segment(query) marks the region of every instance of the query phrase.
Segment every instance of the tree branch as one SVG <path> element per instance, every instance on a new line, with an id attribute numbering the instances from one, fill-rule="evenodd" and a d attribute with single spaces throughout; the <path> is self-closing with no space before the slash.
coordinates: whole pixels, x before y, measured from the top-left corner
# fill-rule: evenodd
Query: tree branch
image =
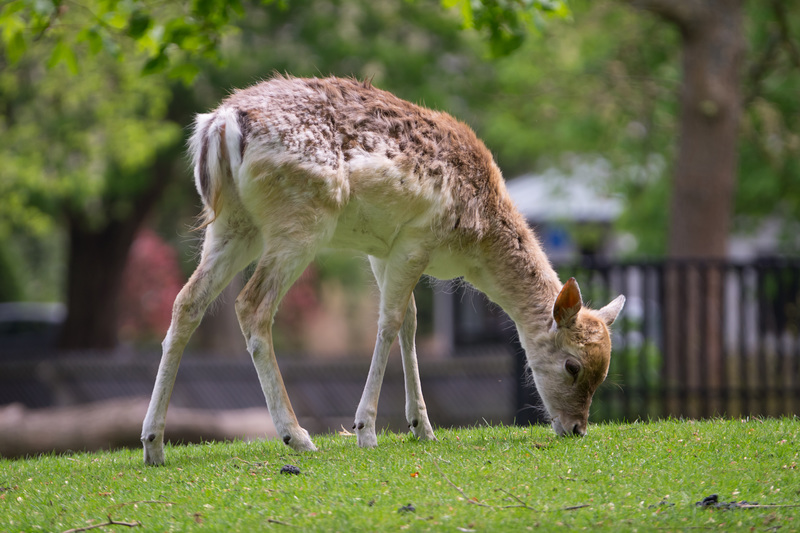
<path id="1" fill-rule="evenodd" d="M 504 489 L 500 488 L 496 489 L 496 491 L 501 491 L 517 501 L 521 505 L 514 505 L 506 506 L 503 508 L 523 508 L 531 510 L 536 512 L 536 509 L 532 508 L 525 502 L 515 495 Z"/>
<path id="2" fill-rule="evenodd" d="M 649 11 L 683 28 L 688 26 L 699 18 L 704 17 L 708 8 L 706 0 L 621 0 L 625 3 L 640 10 Z"/>
<path id="3" fill-rule="evenodd" d="M 439 472 L 446 481 L 463 496 L 467 503 L 483 507 L 493 508 L 493 506 L 485 504 L 480 502 L 475 498 L 471 498 L 458 486 L 449 479 L 444 473 L 440 467 L 436 459 L 431 456 L 431 460 Z"/>
<path id="4" fill-rule="evenodd" d="M 800 51 L 792 37 L 785 5 L 782 0 L 772 0 L 771 5 L 777 27 L 770 35 L 763 52 L 760 57 L 748 70 L 749 87 L 742 106 L 747 107 L 760 95 L 762 82 L 776 65 L 776 59 L 781 47 L 785 49 L 791 65 L 796 68 L 800 68 Z"/>
<path id="5" fill-rule="evenodd" d="M 141 523 L 137 521 L 129 523 L 125 522 L 114 521 L 109 514 L 108 518 L 108 522 L 93 525 L 89 526 L 71 529 L 65 531 L 62 533 L 77 533 L 94 529 L 116 525 L 130 527 L 137 527 L 141 525 Z"/>
<path id="6" fill-rule="evenodd" d="M 748 70 L 749 87 L 746 95 L 743 101 L 743 107 L 748 107 L 760 94 L 761 83 L 769 71 L 775 57 L 780 39 L 779 35 L 771 34 L 762 55 Z"/>
<path id="7" fill-rule="evenodd" d="M 800 68 L 800 51 L 791 37 L 791 32 L 789 27 L 788 16 L 784 2 L 781 0 L 773 0 L 772 4 L 779 30 L 781 42 L 785 46 L 791 62 L 794 67 Z"/>

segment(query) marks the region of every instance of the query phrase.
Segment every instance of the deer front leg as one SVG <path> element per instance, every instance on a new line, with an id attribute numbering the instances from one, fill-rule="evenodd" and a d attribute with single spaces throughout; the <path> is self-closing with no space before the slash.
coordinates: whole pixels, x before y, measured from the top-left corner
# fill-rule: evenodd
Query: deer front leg
<path id="1" fill-rule="evenodd" d="M 298 258 L 293 261 L 288 259 L 289 255 L 284 247 L 280 262 L 277 257 L 266 255 L 262 259 L 254 273 L 236 301 L 236 312 L 247 344 L 247 348 L 252 357 L 267 404 L 278 434 L 285 444 L 297 451 L 313 451 L 317 449 L 311 440 L 308 432 L 299 425 L 286 391 L 275 355 L 272 339 L 272 323 L 280 300 L 309 261 Z"/>
<path id="2" fill-rule="evenodd" d="M 417 323 L 415 299 L 412 292 L 399 336 L 405 382 L 406 403 L 405 408 L 406 417 L 410 431 L 418 438 L 422 440 L 436 440 L 428 415 L 421 388 L 415 344 L 415 336 Z"/>
<path id="3" fill-rule="evenodd" d="M 405 254 L 397 253 L 394 260 L 384 260 L 370 257 L 370 261 L 380 289 L 380 313 L 377 339 L 365 387 L 357 409 L 353 428 L 356 432 L 358 445 L 362 447 L 377 447 L 376 423 L 378 401 L 391 346 L 401 329 L 415 284 L 427 264 L 427 259 L 417 258 Z"/>

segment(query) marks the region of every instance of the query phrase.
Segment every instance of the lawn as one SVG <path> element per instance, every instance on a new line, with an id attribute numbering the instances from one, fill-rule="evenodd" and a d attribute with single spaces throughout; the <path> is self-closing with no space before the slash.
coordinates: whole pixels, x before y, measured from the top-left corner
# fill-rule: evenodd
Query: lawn
<path id="1" fill-rule="evenodd" d="M 297 454 L 278 441 L 167 447 L 167 466 L 143 467 L 140 450 L 38 457 L 24 460 L 0 460 L 0 531 L 268 531 L 514 531 L 563 529 L 683 531 L 689 529 L 781 531 L 800 530 L 800 418 L 687 421 L 594 425 L 586 438 L 556 438 L 548 428 L 495 426 L 437 431 L 439 442 L 419 442 L 406 435 L 380 434 L 378 449 L 358 449 L 353 435 L 317 435 L 317 453 Z M 720 502 L 739 504 L 699 507 L 695 503 L 715 493 Z M 280 473 L 285 464 L 299 468 L 300 474 Z M 128 525 L 107 525 L 110 520 Z"/>

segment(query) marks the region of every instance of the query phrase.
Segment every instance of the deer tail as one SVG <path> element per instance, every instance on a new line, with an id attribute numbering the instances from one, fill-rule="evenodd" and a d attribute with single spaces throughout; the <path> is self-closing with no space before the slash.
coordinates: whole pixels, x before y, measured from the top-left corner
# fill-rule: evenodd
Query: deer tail
<path id="1" fill-rule="evenodd" d="M 223 211 L 226 197 L 237 194 L 234 182 L 234 176 L 238 175 L 242 162 L 246 142 L 247 120 L 246 114 L 235 109 L 227 107 L 221 107 L 211 113 L 196 115 L 193 133 L 189 141 L 189 151 L 193 162 L 195 185 L 205 207 L 200 227 L 204 227 L 213 222 Z"/>

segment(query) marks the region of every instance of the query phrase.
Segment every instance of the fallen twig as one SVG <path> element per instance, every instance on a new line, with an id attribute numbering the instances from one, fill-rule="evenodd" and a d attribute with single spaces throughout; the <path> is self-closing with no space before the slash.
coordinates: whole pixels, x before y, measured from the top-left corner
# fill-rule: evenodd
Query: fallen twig
<path id="1" fill-rule="evenodd" d="M 707 526 L 706 526 L 685 526 L 680 529 L 685 530 L 710 530 L 714 528 Z M 675 529 L 671 527 L 658 527 L 654 529 L 661 530 L 669 530 L 671 531 Z"/>
<path id="2" fill-rule="evenodd" d="M 796 507 L 800 507 L 800 504 L 760 504 L 757 502 L 749 502 L 744 500 L 740 501 L 733 501 L 729 502 L 719 501 L 719 498 L 717 494 L 713 494 L 694 504 L 698 507 L 719 510 L 747 509 L 762 508 L 775 508 Z"/>
<path id="3" fill-rule="evenodd" d="M 561 511 L 570 511 L 590 507 L 590 505 L 586 504 L 582 504 L 580 505 L 570 506 L 559 509 Z"/>
<path id="4" fill-rule="evenodd" d="M 800 507 L 800 504 L 767 504 L 761 505 L 755 504 L 754 507 L 769 508 L 781 508 Z"/>
<path id="5" fill-rule="evenodd" d="M 108 522 L 93 525 L 89 526 L 71 529 L 65 531 L 62 533 L 77 533 L 90 530 L 114 525 L 130 527 L 137 527 L 141 525 L 141 523 L 137 521 L 129 523 L 127 522 L 114 521 L 109 514 L 108 517 Z"/>
<path id="6" fill-rule="evenodd" d="M 146 504 L 167 505 L 175 505 L 175 502 L 168 501 L 146 500 L 137 501 L 125 502 L 108 506 L 108 509 L 118 509 L 130 505 Z"/>
<path id="7" fill-rule="evenodd" d="M 263 462 L 253 462 L 245 460 L 237 456 L 235 456 L 231 458 L 242 462 L 250 466 L 258 468 L 258 467 L 262 467 L 268 464 L 269 463 Z"/>
<path id="8" fill-rule="evenodd" d="M 747 503 L 743 503 L 728 507 L 731 509 L 742 509 L 765 508 L 785 508 L 800 507 L 800 504 L 769 504 Z M 736 503 L 735 501 L 731 503 Z"/>
<path id="9" fill-rule="evenodd" d="M 538 510 L 530 506 L 524 501 L 515 495 L 505 490 L 505 489 L 500 488 L 495 490 L 504 493 L 520 503 L 520 505 L 510 505 L 502 507 L 504 508 L 524 508 L 533 511 L 538 511 Z M 590 505 L 586 504 L 582 504 L 578 505 L 570 506 L 557 509 L 557 511 L 570 511 L 590 507 Z"/>
<path id="10" fill-rule="evenodd" d="M 537 510 L 531 507 L 525 502 L 515 495 L 505 490 L 505 489 L 500 488 L 495 490 L 506 494 L 520 503 L 522 505 L 512 505 L 502 507 L 504 508 L 523 508 L 535 511 Z"/>
<path id="11" fill-rule="evenodd" d="M 464 491 L 449 479 L 439 466 L 435 458 L 431 456 L 433 463 L 436 467 L 439 472 L 446 481 L 461 494 L 468 503 L 484 507 L 493 508 L 493 506 L 479 502 L 479 501 L 466 495 Z"/>
<path id="12" fill-rule="evenodd" d="M 292 524 L 273 519 L 270 518 L 266 520 L 268 521 L 266 522 L 275 524 L 280 525 L 294 527 Z"/>

